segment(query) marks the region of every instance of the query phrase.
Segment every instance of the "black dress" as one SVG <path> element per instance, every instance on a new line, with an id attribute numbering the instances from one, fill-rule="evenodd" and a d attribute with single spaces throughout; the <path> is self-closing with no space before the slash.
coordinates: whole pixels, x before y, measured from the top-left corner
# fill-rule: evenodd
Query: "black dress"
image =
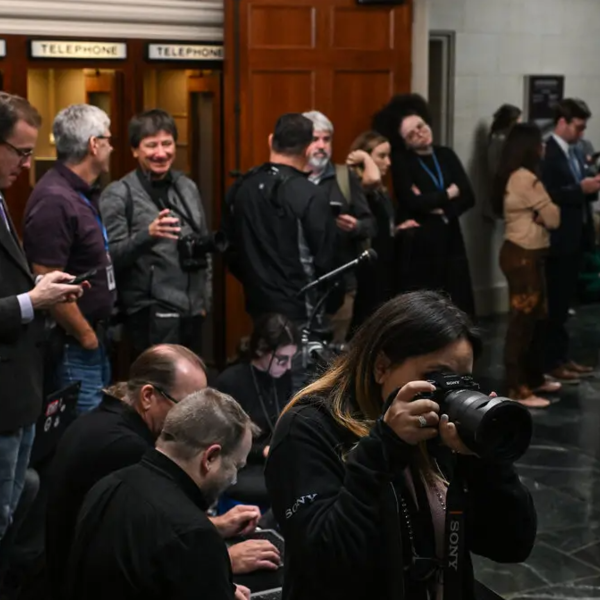
<path id="1" fill-rule="evenodd" d="M 401 231 L 397 237 L 396 251 L 399 268 L 397 273 L 396 292 L 423 289 L 445 290 L 459 308 L 471 315 L 475 312 L 473 294 L 468 262 L 459 219 L 462 214 L 474 206 L 475 198 L 469 179 L 459 159 L 452 149 L 445 147 L 434 147 L 434 154 L 422 156 L 410 151 L 395 154 L 392 167 L 394 187 L 398 202 L 397 222 L 414 218 L 421 227 Z M 445 190 L 453 183 L 460 189 L 460 197 L 450 200 Z M 431 214 L 435 209 L 442 209 L 443 215 Z"/>
<path id="2" fill-rule="evenodd" d="M 365 193 L 371 212 L 375 218 L 377 231 L 371 242 L 371 247 L 378 254 L 376 262 L 362 265 L 357 274 L 357 281 L 358 285 L 351 328 L 351 334 L 384 303 L 394 295 L 393 277 L 395 224 L 394 219 L 394 207 L 387 191 L 380 189 Z"/>

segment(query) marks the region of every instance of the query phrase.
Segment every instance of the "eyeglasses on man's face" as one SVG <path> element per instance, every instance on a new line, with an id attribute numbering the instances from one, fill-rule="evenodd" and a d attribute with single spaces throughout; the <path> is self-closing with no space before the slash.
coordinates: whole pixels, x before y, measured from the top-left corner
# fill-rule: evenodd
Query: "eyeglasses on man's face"
<path id="1" fill-rule="evenodd" d="M 147 385 L 150 385 L 161 395 L 168 400 L 175 404 L 179 404 L 179 400 L 177 400 L 161 388 L 154 384 L 150 383 Z"/>
<path id="2" fill-rule="evenodd" d="M 16 154 L 17 154 L 20 160 L 20 163 L 24 163 L 33 156 L 34 149 L 29 148 L 25 149 L 19 148 L 15 146 L 6 140 L 2 140 L 0 143 L 6 146 L 12 150 Z"/>

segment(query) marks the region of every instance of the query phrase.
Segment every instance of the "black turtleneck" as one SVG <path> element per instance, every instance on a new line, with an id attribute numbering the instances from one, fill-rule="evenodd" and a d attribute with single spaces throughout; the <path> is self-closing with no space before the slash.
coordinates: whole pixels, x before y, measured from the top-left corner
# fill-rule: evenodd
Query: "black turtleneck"
<path id="1" fill-rule="evenodd" d="M 173 177 L 170 170 L 162 179 L 152 179 L 149 175 L 140 168 L 138 168 L 136 172 L 140 182 L 145 191 L 149 194 L 154 203 L 158 206 L 163 208 L 171 208 L 169 200 L 169 191 L 173 183 Z"/>

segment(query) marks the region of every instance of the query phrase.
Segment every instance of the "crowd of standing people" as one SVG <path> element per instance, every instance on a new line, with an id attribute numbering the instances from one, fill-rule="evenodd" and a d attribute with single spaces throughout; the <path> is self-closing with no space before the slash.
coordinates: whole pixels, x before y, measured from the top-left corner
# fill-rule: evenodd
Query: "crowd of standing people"
<path id="1" fill-rule="evenodd" d="M 226 194 L 219 231 L 212 233 L 196 183 L 173 169 L 178 133 L 174 118 L 158 108 L 135 116 L 128 128 L 136 169 L 101 191 L 95 182 L 109 170 L 111 119 L 98 107 L 75 104 L 58 113 L 53 126 L 58 161 L 36 184 L 25 211 L 22 246 L 0 194 L 0 382 L 13 393 L 0 408 L 0 541 L 14 525 L 45 392 L 77 386 L 77 420 L 66 429 L 43 476 L 44 582 L 52 599 L 166 597 L 245 598 L 249 590 L 231 585 L 233 577 L 264 570 L 277 571 L 284 557 L 270 541 L 245 539 L 261 523 L 277 527 L 285 536 L 286 599 L 397 597 L 416 599 L 473 596 L 473 575 L 469 559 L 460 583 L 446 579 L 445 517 L 449 479 L 459 472 L 468 484 L 467 550 L 501 561 L 523 561 L 531 551 L 536 529 L 535 509 L 513 466 L 485 461 L 472 454 L 439 404 L 420 395 L 434 391 L 426 377 L 435 370 L 470 376 L 482 343 L 473 324 L 476 308 L 461 220 L 477 203 L 469 176 L 454 150 L 435 143 L 427 103 L 416 95 L 393 98 L 354 141 L 341 164 L 333 162 L 334 123 L 318 110 L 279 116 L 269 140 L 269 160 L 240 177 Z M 545 408 L 564 382 L 575 383 L 592 371 L 570 357 L 566 322 L 576 295 L 582 252 L 595 244 L 591 203 L 600 189 L 600 180 L 579 145 L 591 113 L 583 101 L 568 99 L 557 105 L 554 134 L 545 142 L 538 126 L 521 122 L 517 107 L 501 107 L 490 134 L 491 210 L 505 222 L 505 240 L 498 259 L 509 284 L 510 312 L 505 354 L 508 396 L 528 408 Z M 212 254 L 222 250 L 229 270 L 241 282 L 254 331 L 239 357 L 208 386 L 207 368 L 200 358 L 203 324 L 212 307 Z M 22 169 L 29 167 L 40 125 L 39 113 L 24 99 L 0 93 L 0 192 L 10 187 Z M 130 380 L 112 388 L 109 352 L 115 321 L 130 345 Z M 324 371 L 310 372 L 308 344 L 349 345 Z M 365 253 L 372 260 L 344 270 L 333 286 L 318 286 L 315 282 Z M 11 548 L 0 542 L 0 567 Z M 394 568 L 381 557 L 389 549 Z"/>

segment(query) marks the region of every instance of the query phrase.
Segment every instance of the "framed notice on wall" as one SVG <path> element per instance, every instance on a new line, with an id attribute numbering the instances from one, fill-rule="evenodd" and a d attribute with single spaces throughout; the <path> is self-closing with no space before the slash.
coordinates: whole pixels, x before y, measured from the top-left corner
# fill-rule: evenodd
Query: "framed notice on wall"
<path id="1" fill-rule="evenodd" d="M 544 135 L 549 135 L 553 128 L 554 109 L 557 103 L 564 99 L 565 76 L 539 75 L 526 76 L 526 85 L 525 89 L 526 93 L 525 104 L 528 120 L 535 123 L 541 128 Z"/>

